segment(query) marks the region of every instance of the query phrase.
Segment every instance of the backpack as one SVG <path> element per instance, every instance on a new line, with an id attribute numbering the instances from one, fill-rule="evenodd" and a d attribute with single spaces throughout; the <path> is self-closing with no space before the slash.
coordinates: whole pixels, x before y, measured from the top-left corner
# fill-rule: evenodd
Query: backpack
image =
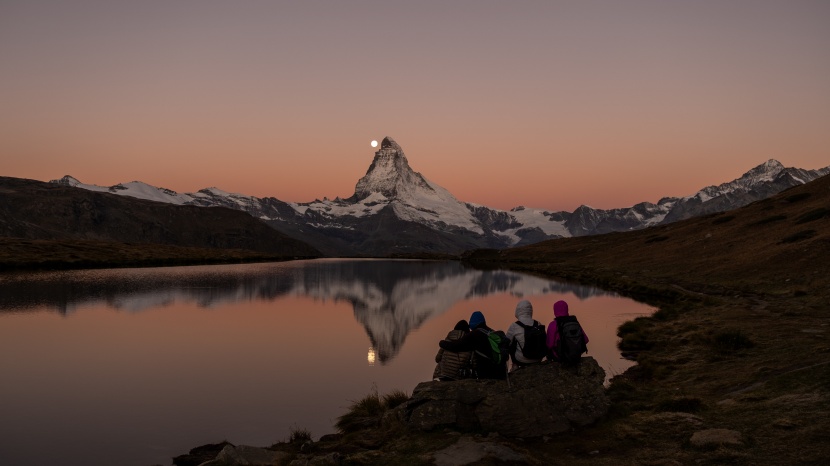
<path id="1" fill-rule="evenodd" d="M 485 357 L 494 363 L 498 365 L 506 363 L 509 357 L 509 349 L 510 343 L 503 331 L 499 330 L 491 331 L 484 329 L 479 329 L 488 336 L 488 341 L 490 345 L 490 354 L 483 354 L 477 350 L 477 353 Z"/>
<path id="2" fill-rule="evenodd" d="M 557 351 L 559 362 L 566 365 L 576 365 L 580 360 L 583 353 L 587 352 L 587 347 L 584 338 L 582 329 L 575 316 L 565 316 L 556 319 L 559 336 Z"/>
<path id="3" fill-rule="evenodd" d="M 541 359 L 545 357 L 548 350 L 546 342 L 546 334 L 544 326 L 534 320 L 532 325 L 526 325 L 519 321 L 515 322 L 524 329 L 524 345 L 517 345 L 526 359 Z"/>

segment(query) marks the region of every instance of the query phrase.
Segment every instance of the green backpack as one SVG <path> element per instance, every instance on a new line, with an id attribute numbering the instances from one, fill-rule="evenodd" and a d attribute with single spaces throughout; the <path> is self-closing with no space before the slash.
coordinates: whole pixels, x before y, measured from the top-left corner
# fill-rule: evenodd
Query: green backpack
<path id="1" fill-rule="evenodd" d="M 490 354 L 482 354 L 481 352 L 477 352 L 491 361 L 496 364 L 501 364 L 506 363 L 509 357 L 509 341 L 506 337 L 505 333 L 501 330 L 491 331 L 484 329 L 479 329 L 487 335 L 490 346 Z"/>

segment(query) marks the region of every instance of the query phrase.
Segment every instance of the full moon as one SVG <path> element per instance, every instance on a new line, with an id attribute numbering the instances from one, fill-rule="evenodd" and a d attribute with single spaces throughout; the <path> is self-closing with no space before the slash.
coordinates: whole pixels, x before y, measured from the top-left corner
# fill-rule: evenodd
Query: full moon
<path id="1" fill-rule="evenodd" d="M 376 140 L 372 140 L 370 144 L 371 144 L 371 147 L 377 147 L 378 143 Z"/>

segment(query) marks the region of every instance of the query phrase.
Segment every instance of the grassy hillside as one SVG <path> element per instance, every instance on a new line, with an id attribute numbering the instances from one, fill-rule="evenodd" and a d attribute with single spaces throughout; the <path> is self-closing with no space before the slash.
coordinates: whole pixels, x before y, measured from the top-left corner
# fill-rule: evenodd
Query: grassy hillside
<path id="1" fill-rule="evenodd" d="M 273 261 L 287 260 L 293 257 L 236 249 L 198 248 L 142 243 L 124 243 L 97 241 L 71 240 L 32 240 L 17 238 L 0 238 L 0 270 L 105 268 L 163 266 Z"/>
<path id="2" fill-rule="evenodd" d="M 615 402 L 612 419 L 600 427 L 577 435 L 565 442 L 540 445 L 540 451 L 585 464 L 828 464 L 830 456 L 830 177 L 825 177 L 740 209 L 634 232 L 555 240 L 506 251 L 475 251 L 466 259 L 482 266 L 501 266 L 603 286 L 660 306 L 656 316 L 627 323 L 620 330 L 624 347 L 640 364 L 614 381 L 611 390 Z M 712 431 L 724 444 L 700 445 L 693 433 L 710 429 L 725 429 L 738 434 Z M 727 441 L 729 435 L 737 435 L 734 445 Z M 579 315 L 578 303 L 571 309 Z"/>

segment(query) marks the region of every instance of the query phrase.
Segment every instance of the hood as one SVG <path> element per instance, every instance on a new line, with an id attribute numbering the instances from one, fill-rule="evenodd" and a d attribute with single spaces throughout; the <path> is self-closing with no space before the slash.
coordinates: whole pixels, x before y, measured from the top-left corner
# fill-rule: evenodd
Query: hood
<path id="1" fill-rule="evenodd" d="M 458 321 L 454 328 L 454 330 L 461 330 L 465 332 L 468 332 L 470 327 L 467 321 L 462 319 L 462 320 Z"/>
<path id="2" fill-rule="evenodd" d="M 569 315 L 568 304 L 564 301 L 561 300 L 556 302 L 553 306 L 554 314 L 555 317 L 561 317 Z"/>
<path id="3" fill-rule="evenodd" d="M 473 312 L 469 321 L 470 329 L 473 330 L 482 325 L 487 325 L 483 314 L 479 311 Z"/>
<path id="4" fill-rule="evenodd" d="M 533 319 L 532 315 L 533 311 L 532 306 L 530 302 L 526 300 L 522 300 L 517 304 L 515 312 L 515 317 L 521 322 L 526 325 L 530 325 L 533 323 Z"/>

